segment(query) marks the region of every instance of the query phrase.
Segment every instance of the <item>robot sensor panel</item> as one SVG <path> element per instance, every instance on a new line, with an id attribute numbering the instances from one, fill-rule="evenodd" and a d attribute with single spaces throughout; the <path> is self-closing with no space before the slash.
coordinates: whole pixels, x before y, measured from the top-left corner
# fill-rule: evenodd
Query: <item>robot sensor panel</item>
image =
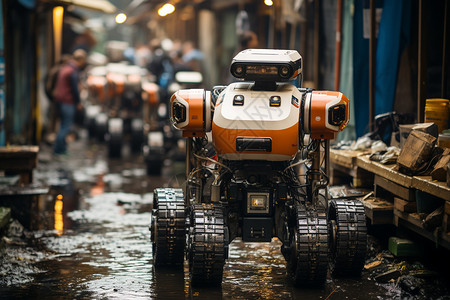
<path id="1" fill-rule="evenodd" d="M 248 49 L 241 52 L 234 57 L 230 69 L 231 74 L 236 78 L 251 81 L 266 81 L 283 82 L 288 81 L 296 77 L 301 73 L 302 67 L 301 56 L 297 51 L 293 50 L 254 49 Z"/>

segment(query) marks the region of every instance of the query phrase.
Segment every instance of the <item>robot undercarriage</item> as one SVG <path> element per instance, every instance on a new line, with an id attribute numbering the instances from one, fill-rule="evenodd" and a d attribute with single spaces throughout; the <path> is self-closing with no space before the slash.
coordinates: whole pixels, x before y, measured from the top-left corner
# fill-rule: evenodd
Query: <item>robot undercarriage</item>
<path id="1" fill-rule="evenodd" d="M 304 160 L 293 162 L 223 161 L 212 163 L 206 154 L 205 139 L 195 137 L 190 144 L 197 167 L 193 168 L 188 176 L 186 191 L 178 188 L 160 188 L 155 190 L 151 227 L 154 263 L 156 267 L 173 266 L 182 268 L 185 258 L 189 265 L 190 280 L 192 284 L 221 284 L 224 266 L 228 257 L 229 245 L 238 236 L 245 242 L 269 242 L 276 237 L 282 242 L 281 251 L 287 263 L 287 273 L 296 286 L 319 286 L 324 285 L 329 269 L 333 275 L 358 276 L 363 268 L 366 253 L 367 235 L 365 212 L 362 203 L 357 200 L 328 200 L 326 196 L 327 179 L 320 165 L 314 164 L 313 159 L 320 159 L 320 145 L 328 146 L 315 140 L 316 149 L 310 152 Z M 305 174 L 300 176 L 299 165 Z"/>

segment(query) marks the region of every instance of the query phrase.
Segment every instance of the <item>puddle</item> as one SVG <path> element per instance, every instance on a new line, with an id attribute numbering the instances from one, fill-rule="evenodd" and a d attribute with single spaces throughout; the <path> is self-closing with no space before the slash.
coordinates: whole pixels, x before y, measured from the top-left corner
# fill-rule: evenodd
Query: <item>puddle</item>
<path id="1" fill-rule="evenodd" d="M 401 295 L 398 287 L 377 285 L 370 277 L 369 272 L 363 272 L 362 278 L 338 279 L 329 277 L 324 287 L 319 289 L 295 288 L 287 277 L 285 261 L 280 251 L 281 243 L 276 239 L 271 243 L 245 243 L 237 239 L 230 246 L 230 254 L 224 269 L 224 278 L 221 288 L 191 288 L 188 281 L 188 267 L 185 262 L 184 271 L 164 270 L 154 270 L 152 263 L 152 250 L 148 228 L 152 205 L 153 189 L 168 184 L 183 184 L 182 176 L 167 170 L 163 170 L 163 177 L 147 176 L 141 157 L 110 161 L 106 159 L 106 146 L 89 147 L 81 143 L 78 150 L 69 163 L 49 161 L 36 173 L 35 178 L 39 181 L 47 180 L 52 189 L 41 205 L 41 222 L 39 230 L 31 233 L 32 237 L 27 239 L 24 232 L 19 241 L 26 244 L 9 244 L 1 258 L 0 281 L 0 295 L 7 298 L 122 299 L 316 299 L 388 299 Z"/>

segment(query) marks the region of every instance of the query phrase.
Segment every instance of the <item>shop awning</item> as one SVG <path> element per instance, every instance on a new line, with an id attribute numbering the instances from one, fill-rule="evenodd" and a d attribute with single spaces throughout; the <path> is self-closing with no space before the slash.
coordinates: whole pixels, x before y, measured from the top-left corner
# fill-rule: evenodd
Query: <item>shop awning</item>
<path id="1" fill-rule="evenodd" d="M 117 10 L 116 6 L 107 0 L 53 0 L 52 2 L 63 4 L 73 5 L 76 6 L 94 10 L 99 11 L 106 13 L 113 13 Z"/>

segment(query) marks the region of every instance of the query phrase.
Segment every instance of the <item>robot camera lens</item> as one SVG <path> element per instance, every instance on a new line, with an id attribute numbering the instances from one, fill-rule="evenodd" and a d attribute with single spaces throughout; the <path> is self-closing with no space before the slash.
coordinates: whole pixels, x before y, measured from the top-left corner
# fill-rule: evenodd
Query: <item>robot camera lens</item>
<path id="1" fill-rule="evenodd" d="M 241 76 L 244 74 L 244 67 L 240 65 L 235 65 L 233 69 L 233 72 L 236 77 Z"/>
<path id="2" fill-rule="evenodd" d="M 287 66 L 281 66 L 279 70 L 281 76 L 284 77 L 289 77 L 290 72 L 290 68 Z"/>

